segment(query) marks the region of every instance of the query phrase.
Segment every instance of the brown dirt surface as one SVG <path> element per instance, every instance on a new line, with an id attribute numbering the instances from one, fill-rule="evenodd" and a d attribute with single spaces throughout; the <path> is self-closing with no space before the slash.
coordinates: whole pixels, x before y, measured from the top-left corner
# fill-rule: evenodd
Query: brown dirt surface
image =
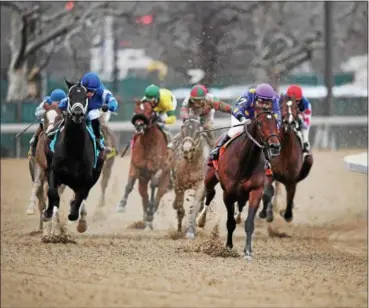
<path id="1" fill-rule="evenodd" d="M 222 251 L 226 230 L 226 212 L 222 200 L 221 188 L 217 186 L 217 192 L 210 219 L 204 230 L 198 230 L 198 238 L 194 241 L 187 240 L 173 231 L 176 226 L 176 214 L 172 208 L 173 192 L 165 195 L 154 222 L 154 231 L 148 232 L 139 229 L 142 216 L 141 201 L 136 186 L 129 198 L 126 213 L 115 213 L 115 207 L 122 195 L 128 174 L 129 158 L 117 158 L 108 190 L 106 206 L 101 212 L 95 212 L 100 193 L 100 184 L 94 187 L 87 202 L 88 231 L 79 235 L 74 226 L 66 222 L 71 191 L 67 189 L 61 200 L 61 213 L 68 237 L 73 238 L 63 243 L 44 243 L 37 232 L 38 216 L 26 216 L 25 211 L 31 192 L 31 183 L 26 160 L 1 160 L 1 307 L 367 307 L 367 190 L 368 184 L 366 175 L 350 173 L 344 169 L 343 156 L 361 151 L 343 151 L 339 152 L 315 152 L 315 164 L 309 177 L 298 185 L 293 223 L 287 224 L 278 216 L 271 225 L 257 219 L 254 237 L 254 260 L 250 263 L 242 258 L 245 236 L 242 224 L 237 226 L 234 236 L 235 250 L 226 254 Z"/>

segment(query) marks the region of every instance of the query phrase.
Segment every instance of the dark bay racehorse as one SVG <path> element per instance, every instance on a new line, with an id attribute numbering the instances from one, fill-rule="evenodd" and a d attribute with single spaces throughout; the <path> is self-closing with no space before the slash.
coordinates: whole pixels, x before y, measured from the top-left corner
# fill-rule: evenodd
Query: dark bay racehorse
<path id="1" fill-rule="evenodd" d="M 223 199 L 227 209 L 227 238 L 226 247 L 233 249 L 233 241 L 232 236 L 236 226 L 234 203 L 238 202 L 240 213 L 248 200 L 249 204 L 248 215 L 245 222 L 246 242 L 244 252 L 247 259 L 252 260 L 252 247 L 251 242 L 254 229 L 254 219 L 262 196 L 265 179 L 265 160 L 264 153 L 270 156 L 275 156 L 279 154 L 280 149 L 280 145 L 277 134 L 278 134 L 277 121 L 273 114 L 267 110 L 257 108 L 255 111 L 255 118 L 249 125 L 245 124 L 245 129 L 243 133 L 229 142 L 227 148 L 221 150 L 219 160 L 215 167 L 208 167 L 205 180 L 206 194 L 205 206 L 208 206 L 215 195 L 215 186 L 219 180 L 221 186 L 223 190 Z"/>
<path id="2" fill-rule="evenodd" d="M 81 205 L 87 198 L 90 190 L 99 178 L 103 164 L 103 157 L 104 153 L 100 153 L 99 157 L 95 158 L 95 147 L 94 143 L 87 129 L 87 110 L 88 104 L 87 93 L 87 89 L 79 83 L 74 84 L 66 80 L 66 83 L 69 89 L 68 98 L 68 104 L 65 116 L 65 123 L 63 128 L 57 133 L 54 153 L 50 152 L 47 158 L 48 162 L 49 175 L 48 180 L 49 187 L 48 192 L 48 207 L 43 214 L 44 221 L 49 222 L 53 216 L 53 222 L 56 226 L 55 233 L 58 233 L 60 228 L 58 215 L 60 199 L 58 192 L 58 188 L 62 183 L 68 186 L 75 192 L 75 199 L 71 201 L 70 206 L 69 220 L 74 221 L 78 220 L 81 213 L 81 218 L 78 222 L 77 229 L 80 232 L 84 232 L 87 228 L 85 217 L 87 214 L 84 203 L 81 208 Z M 97 162 L 94 168 L 96 158 Z"/>
<path id="3" fill-rule="evenodd" d="M 299 127 L 302 123 L 298 116 L 299 112 L 296 100 L 285 98 L 281 104 L 282 126 L 280 130 L 279 137 L 281 141 L 281 152 L 279 156 L 273 158 L 271 162 L 273 173 L 273 178 L 279 182 L 283 183 L 286 189 L 287 195 L 287 205 L 286 210 L 281 211 L 282 217 L 288 222 L 292 221 L 293 215 L 294 198 L 296 190 L 297 183 L 301 181 L 307 177 L 313 164 L 313 159 L 312 155 L 303 156 L 301 139 L 298 137 Z M 266 182 L 263 197 L 263 208 L 259 215 L 260 218 L 267 218 L 268 223 L 273 221 L 273 206 L 271 201 L 274 194 L 274 189 L 272 185 L 273 179 Z"/>
<path id="4" fill-rule="evenodd" d="M 131 192 L 137 179 L 139 180 L 139 192 L 142 198 L 143 210 L 144 213 L 143 218 L 146 228 L 151 229 L 153 228 L 152 224 L 154 215 L 158 208 L 161 199 L 167 190 L 170 178 L 170 163 L 165 133 L 159 128 L 154 110 L 152 104 L 148 101 L 144 102 L 136 101 L 133 117 L 131 121 L 137 132 L 133 139 L 133 143 L 131 153 L 131 161 L 129 173 L 128 182 L 126 186 L 124 195 L 117 207 L 117 211 L 125 211 L 125 207 L 127 202 L 128 196 Z M 149 201 L 148 188 L 149 181 L 151 188 L 151 195 Z M 158 190 L 155 196 L 156 189 Z"/>

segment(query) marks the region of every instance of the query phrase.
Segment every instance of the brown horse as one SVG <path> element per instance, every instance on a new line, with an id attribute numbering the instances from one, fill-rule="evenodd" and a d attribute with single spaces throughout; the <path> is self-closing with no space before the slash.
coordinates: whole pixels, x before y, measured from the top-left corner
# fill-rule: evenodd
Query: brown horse
<path id="1" fill-rule="evenodd" d="M 35 207 L 37 200 L 40 213 L 39 231 L 43 230 L 42 212 L 46 207 L 45 197 L 44 193 L 48 188 L 43 186 L 47 184 L 47 165 L 46 152 L 48 149 L 46 144 L 47 138 L 46 134 L 56 127 L 62 118 L 57 102 L 50 105 L 46 104 L 45 103 L 44 108 L 45 109 L 43 130 L 39 135 L 36 150 L 35 157 L 29 157 L 30 171 L 33 182 L 31 196 L 26 212 L 27 215 L 31 215 L 35 214 Z M 64 191 L 65 187 L 63 184 L 59 190 L 60 195 Z"/>
<path id="2" fill-rule="evenodd" d="M 207 158 L 210 151 L 207 138 L 206 133 L 200 133 L 203 129 L 201 123 L 194 117 L 185 121 L 180 130 L 180 146 L 176 147 L 174 155 L 173 166 L 175 176 L 174 185 L 175 199 L 173 203 L 173 208 L 177 211 L 178 227 L 177 231 L 182 233 L 182 221 L 185 215 L 184 202 L 185 192 L 190 189 L 195 189 L 195 194 L 189 213 L 189 225 L 186 234 L 186 238 L 193 239 L 195 238 L 195 220 L 201 205 L 205 199 L 204 172 L 207 162 Z"/>
<path id="3" fill-rule="evenodd" d="M 143 216 L 146 228 L 153 229 L 152 224 L 155 212 L 157 211 L 161 198 L 167 190 L 170 178 L 170 168 L 171 162 L 167 147 L 167 142 L 165 133 L 159 127 L 157 123 L 157 116 L 153 109 L 151 102 L 144 102 L 136 101 L 133 117 L 131 121 L 137 132 L 133 139 L 133 143 L 131 153 L 131 161 L 128 182 L 125 188 L 125 193 L 122 199 L 118 205 L 118 211 L 124 211 L 129 194 L 132 190 L 137 177 L 139 181 L 139 192 L 142 198 L 144 215 Z M 151 188 L 151 197 L 149 201 L 148 188 L 149 181 Z M 155 189 L 159 189 L 158 190 L 155 196 Z"/>
<path id="4" fill-rule="evenodd" d="M 248 200 L 249 204 L 248 215 L 245 222 L 246 242 L 244 251 L 245 256 L 248 260 L 252 260 L 252 252 L 251 245 L 254 228 L 254 219 L 262 196 L 265 178 L 265 159 L 264 155 L 273 156 L 279 155 L 280 147 L 278 136 L 277 120 L 271 112 L 260 108 L 256 108 L 255 113 L 255 118 L 251 121 L 250 125 L 245 124 L 245 129 L 243 133 L 229 142 L 221 149 L 219 159 L 213 166 L 208 168 L 205 180 L 206 196 L 205 207 L 208 206 L 215 195 L 215 186 L 219 181 L 223 190 L 223 200 L 227 209 L 227 235 L 226 248 L 233 249 L 233 241 L 232 237 L 236 226 L 234 203 L 238 202 L 240 213 Z"/>
<path id="5" fill-rule="evenodd" d="M 312 155 L 308 155 L 304 156 L 302 150 L 303 150 L 301 136 L 299 138 L 299 127 L 302 123 L 299 118 L 299 112 L 295 98 L 284 98 L 281 105 L 282 126 L 279 133 L 279 137 L 281 141 L 281 152 L 279 156 L 273 158 L 271 162 L 273 173 L 273 178 L 265 183 L 263 198 L 263 208 L 259 215 L 260 218 L 267 218 L 268 223 L 273 221 L 273 205 L 271 201 L 274 194 L 274 189 L 272 184 L 273 179 L 284 184 L 287 194 L 287 205 L 286 210 L 282 210 L 280 214 L 288 222 L 292 221 L 293 217 L 294 198 L 296 190 L 297 183 L 301 181 L 307 177 L 313 164 L 313 159 Z"/>

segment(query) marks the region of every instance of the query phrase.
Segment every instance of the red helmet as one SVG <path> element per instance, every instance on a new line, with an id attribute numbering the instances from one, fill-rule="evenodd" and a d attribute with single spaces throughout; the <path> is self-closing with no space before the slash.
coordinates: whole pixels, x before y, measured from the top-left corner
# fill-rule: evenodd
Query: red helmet
<path id="1" fill-rule="evenodd" d="M 288 87 L 286 93 L 288 97 L 294 97 L 298 100 L 301 100 L 303 96 L 302 92 L 302 88 L 300 86 L 296 85 L 292 85 Z"/>
<path id="2" fill-rule="evenodd" d="M 204 85 L 199 84 L 192 87 L 190 94 L 190 99 L 205 99 L 205 98 L 208 93 L 208 91 Z"/>

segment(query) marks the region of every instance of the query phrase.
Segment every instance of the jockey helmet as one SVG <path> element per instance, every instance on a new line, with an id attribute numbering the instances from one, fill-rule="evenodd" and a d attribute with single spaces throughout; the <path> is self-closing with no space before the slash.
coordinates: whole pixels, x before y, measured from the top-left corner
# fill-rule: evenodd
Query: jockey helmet
<path id="1" fill-rule="evenodd" d="M 295 99 L 300 100 L 302 99 L 302 95 L 303 96 L 301 87 L 297 85 L 290 85 L 287 89 L 286 93 L 288 97 L 295 97 Z"/>
<path id="2" fill-rule="evenodd" d="M 147 100 L 153 100 L 157 102 L 159 102 L 160 98 L 160 88 L 157 86 L 153 84 L 146 87 L 144 94 L 145 95 L 142 100 L 142 101 Z"/>
<path id="3" fill-rule="evenodd" d="M 194 86 L 193 86 L 190 93 L 190 99 L 197 100 L 201 100 L 205 99 L 205 98 L 208 93 L 208 91 L 204 85 L 199 84 Z"/>
<path id="4" fill-rule="evenodd" d="M 86 87 L 89 92 L 95 92 L 100 88 L 101 84 L 100 78 L 99 77 L 96 73 L 90 72 L 84 75 L 81 81 L 82 86 Z"/>
<path id="5" fill-rule="evenodd" d="M 264 83 L 257 85 L 255 92 L 257 98 L 263 100 L 273 100 L 275 93 L 273 88 L 271 85 Z"/>
<path id="6" fill-rule="evenodd" d="M 50 95 L 49 99 L 51 102 L 60 101 L 66 97 L 66 94 L 64 90 L 60 89 L 56 89 L 52 91 Z"/>

